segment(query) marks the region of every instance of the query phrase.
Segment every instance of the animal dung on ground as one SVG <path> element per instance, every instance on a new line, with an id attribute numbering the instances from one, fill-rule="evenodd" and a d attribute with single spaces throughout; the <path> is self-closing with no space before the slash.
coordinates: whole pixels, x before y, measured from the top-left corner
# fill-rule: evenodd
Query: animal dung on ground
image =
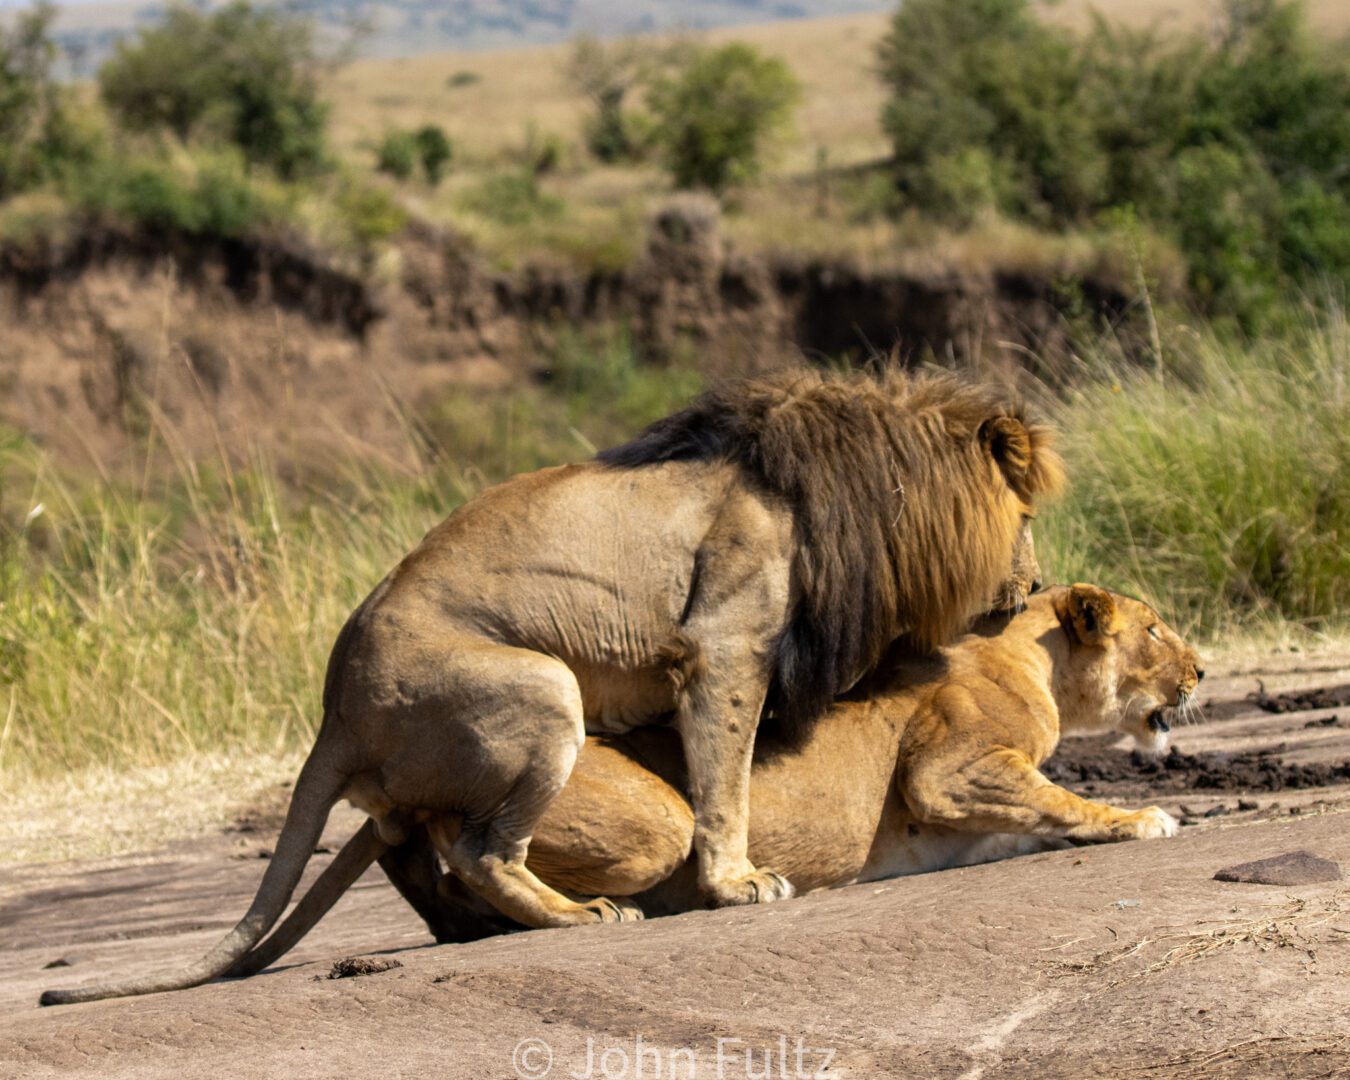
<path id="1" fill-rule="evenodd" d="M 1299 850 L 1260 860 L 1235 865 L 1219 870 L 1214 876 L 1215 880 L 1227 882 L 1290 886 L 1342 880 L 1341 869 L 1336 862 L 1319 857 L 1305 850 Z"/>
<path id="2" fill-rule="evenodd" d="M 329 980 L 371 975 L 402 967 L 401 961 L 392 958 L 361 956 L 345 958 L 335 962 L 327 976 Z"/>

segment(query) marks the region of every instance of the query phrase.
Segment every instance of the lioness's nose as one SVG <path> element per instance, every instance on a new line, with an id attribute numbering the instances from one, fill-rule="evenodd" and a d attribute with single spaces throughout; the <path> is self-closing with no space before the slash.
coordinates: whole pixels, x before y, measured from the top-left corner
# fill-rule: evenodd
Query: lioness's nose
<path id="1" fill-rule="evenodd" d="M 1031 582 L 1030 591 L 1033 594 L 1038 593 L 1043 587 L 1042 578 L 1038 577 Z"/>
<path id="2" fill-rule="evenodd" d="M 1205 672 L 1203 668 L 1196 667 L 1196 676 L 1197 682 L 1203 680 L 1205 676 Z"/>

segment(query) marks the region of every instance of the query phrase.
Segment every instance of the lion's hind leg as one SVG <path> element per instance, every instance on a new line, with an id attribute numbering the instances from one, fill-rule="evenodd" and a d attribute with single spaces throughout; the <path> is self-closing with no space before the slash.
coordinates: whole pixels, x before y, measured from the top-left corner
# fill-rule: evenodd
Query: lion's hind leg
<path id="1" fill-rule="evenodd" d="M 438 944 L 461 943 L 520 929 L 518 925 L 494 912 L 466 890 L 454 875 L 442 874 L 425 824 L 418 824 L 411 829 L 405 843 L 387 849 L 379 858 L 379 864 L 396 889 L 422 919 Z"/>
<path id="2" fill-rule="evenodd" d="M 473 727 L 494 733 L 491 742 L 473 761 L 474 774 L 460 786 L 459 813 L 432 816 L 427 825 L 431 840 L 449 868 L 466 886 L 504 916 L 528 927 L 539 928 L 631 920 L 642 917 L 637 905 L 600 898 L 578 903 L 549 886 L 525 866 L 531 835 L 551 801 L 564 788 L 584 739 L 583 706 L 576 678 L 560 661 L 521 649 L 494 647 L 490 663 L 464 658 L 470 680 L 488 669 L 495 687 L 493 712 L 474 716 Z"/>
<path id="3" fill-rule="evenodd" d="M 584 901 L 573 900 L 544 883 L 525 864 L 529 837 L 520 837 L 520 826 L 509 819 L 494 818 L 487 826 L 458 829 L 458 836 L 446 827 L 443 819 L 433 819 L 428 829 L 433 841 L 453 873 L 471 890 L 503 915 L 530 928 L 557 927 L 599 922 L 635 921 L 642 918 L 641 909 L 631 901 L 599 897 Z"/>

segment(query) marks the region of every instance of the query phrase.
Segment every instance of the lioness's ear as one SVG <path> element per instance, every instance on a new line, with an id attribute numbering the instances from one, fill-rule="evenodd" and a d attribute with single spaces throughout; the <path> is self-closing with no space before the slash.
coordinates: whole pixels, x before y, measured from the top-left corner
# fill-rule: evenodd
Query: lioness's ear
<path id="1" fill-rule="evenodd" d="M 1114 600 L 1110 593 L 1095 586 L 1081 583 L 1073 585 L 1059 606 L 1059 615 L 1062 623 L 1069 634 L 1082 644 L 1097 644 L 1117 632 L 1117 612 Z"/>
<path id="2" fill-rule="evenodd" d="M 984 421 L 979 431 L 982 443 L 1002 472 L 1009 486 L 1023 499 L 1030 499 L 1029 481 L 1033 455 L 1032 440 L 1027 428 L 1022 422 L 1014 417 L 1002 416 Z"/>

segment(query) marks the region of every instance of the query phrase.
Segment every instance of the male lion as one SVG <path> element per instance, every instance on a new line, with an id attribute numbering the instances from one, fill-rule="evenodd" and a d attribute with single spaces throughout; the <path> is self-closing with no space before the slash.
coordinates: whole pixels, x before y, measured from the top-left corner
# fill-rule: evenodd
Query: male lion
<path id="1" fill-rule="evenodd" d="M 532 833 L 551 801 L 565 785 L 587 731 L 605 733 L 668 720 L 678 732 L 689 774 L 699 888 L 714 905 L 766 901 L 791 893 L 781 874 L 756 868 L 747 857 L 749 774 L 756 728 L 766 710 L 777 729 L 799 736 L 903 634 L 922 647 L 941 644 L 992 603 L 1015 608 L 1038 576 L 1027 523 L 1036 499 L 1058 486 L 1061 469 L 1044 429 L 1028 424 L 1000 392 L 943 375 L 834 376 L 794 372 L 726 385 L 593 462 L 519 476 L 476 497 L 431 531 L 354 613 L 337 638 L 325 683 L 323 725 L 299 778 L 278 846 L 248 913 L 210 954 L 181 973 L 43 995 L 49 1004 L 188 987 L 220 974 L 257 943 L 284 910 L 333 803 L 344 796 L 375 818 L 382 841 L 398 841 L 407 809 L 431 815 L 430 836 L 453 873 L 492 908 L 524 926 L 541 927 L 638 917 L 637 908 L 604 898 L 576 902 L 540 880 L 525 863 Z"/>
<path id="2" fill-rule="evenodd" d="M 1177 823 L 1157 806 L 1133 811 L 1083 799 L 1049 781 L 1038 770 L 1065 732 L 1119 731 L 1157 753 L 1166 748 L 1168 708 L 1186 704 L 1203 675 L 1197 654 L 1144 603 L 1082 584 L 1039 592 L 1012 620 L 994 616 L 929 660 L 893 655 L 796 748 L 758 747 L 751 780 L 750 857 L 780 867 L 795 888 L 804 891 L 963 865 L 1041 849 L 1057 841 L 1096 842 L 1171 836 Z M 649 916 L 699 907 L 695 864 L 689 857 L 695 834 L 678 743 L 670 733 L 648 728 L 618 737 L 589 737 L 566 786 L 545 812 L 530 843 L 529 867 L 555 888 L 633 897 Z M 240 976 L 260 971 L 290 948 L 376 857 L 389 855 L 368 824 L 338 857 L 285 924 L 229 973 Z M 518 928 L 445 880 L 407 874 L 417 851 L 414 844 L 386 869 L 443 942 Z M 435 865 L 429 847 L 420 857 Z"/>

